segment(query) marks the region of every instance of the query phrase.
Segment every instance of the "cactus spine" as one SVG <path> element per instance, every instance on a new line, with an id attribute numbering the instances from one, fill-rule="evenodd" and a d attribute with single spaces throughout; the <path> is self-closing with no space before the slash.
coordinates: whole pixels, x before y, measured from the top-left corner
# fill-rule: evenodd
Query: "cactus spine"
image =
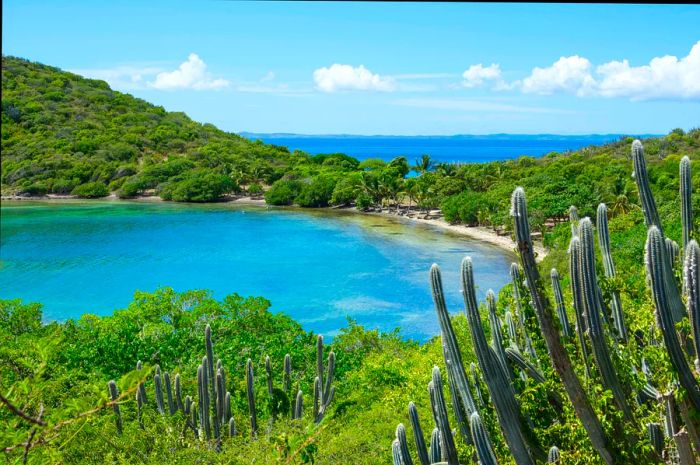
<path id="1" fill-rule="evenodd" d="M 293 419 L 300 419 L 302 418 L 303 410 L 303 394 L 301 390 L 299 390 L 297 394 L 293 413 Z"/>
<path id="2" fill-rule="evenodd" d="M 497 465 L 497 461 L 491 445 L 489 437 L 487 432 L 483 425 L 478 413 L 474 412 L 470 418 L 470 428 L 479 460 L 480 465 Z"/>
<path id="3" fill-rule="evenodd" d="M 452 394 L 457 401 L 454 408 L 465 420 L 476 410 L 469 383 L 464 367 L 461 354 L 454 331 L 449 313 L 446 307 L 440 271 L 437 265 L 433 264 L 430 270 L 430 280 L 433 300 L 441 329 L 443 349 L 443 353 L 451 386 L 457 391 Z M 464 426 L 461 430 L 467 443 L 471 443 L 470 434 L 465 421 Z"/>
<path id="4" fill-rule="evenodd" d="M 432 464 L 439 463 L 442 459 L 442 453 L 440 441 L 440 430 L 436 427 L 432 430 L 429 449 L 429 462 Z"/>
<path id="5" fill-rule="evenodd" d="M 555 268 L 552 268 L 550 275 L 557 309 L 557 312 L 562 330 L 562 336 L 566 338 L 572 337 L 563 297 L 559 274 Z"/>
<path id="6" fill-rule="evenodd" d="M 447 460 L 448 465 L 459 465 L 456 449 L 448 418 L 447 410 L 443 394 L 442 380 L 439 367 L 435 366 L 432 372 L 432 379 L 429 384 L 429 389 L 434 418 L 439 430 L 441 445 Z"/>
<path id="7" fill-rule="evenodd" d="M 552 446 L 549 451 L 548 453 L 548 457 L 547 462 L 549 464 L 558 464 L 557 465 L 561 463 L 561 456 L 558 447 L 554 446 Z"/>
<path id="8" fill-rule="evenodd" d="M 175 403 L 174 401 L 170 376 L 168 372 L 164 372 L 164 380 L 166 395 L 168 406 L 168 413 L 173 416 L 176 411 Z"/>
<path id="9" fill-rule="evenodd" d="M 396 429 L 396 438 L 399 443 L 399 449 L 403 465 L 413 465 L 412 459 L 410 455 L 405 427 L 400 422 Z"/>
<path id="10" fill-rule="evenodd" d="M 691 164 L 688 156 L 684 156 L 681 161 L 679 166 L 680 176 L 680 186 L 681 212 L 683 236 L 682 235 L 683 242 L 682 242 L 684 253 L 686 250 L 691 237 L 693 225 L 692 212 L 692 202 L 691 198 L 692 190 Z"/>
<path id="11" fill-rule="evenodd" d="M 251 436 L 255 437 L 257 434 L 257 415 L 255 401 L 254 384 L 254 377 L 252 361 L 251 359 L 248 359 L 246 366 L 246 380 L 247 396 L 250 420 L 251 428 Z"/>
<path id="12" fill-rule="evenodd" d="M 162 415 L 165 413 L 164 409 L 164 405 L 162 383 L 161 376 L 159 372 L 159 368 L 157 366 L 157 371 L 154 377 L 155 393 L 156 404 L 158 412 Z"/>
<path id="13" fill-rule="evenodd" d="M 466 257 L 462 262 L 461 272 L 464 300 L 474 349 L 499 420 L 500 425 L 507 443 L 518 465 L 535 464 L 522 427 L 522 413 L 515 397 L 515 392 L 508 375 L 492 349 L 487 344 L 478 309 L 475 293 L 471 257 Z M 536 444 L 532 449 L 536 452 Z"/>
<path id="14" fill-rule="evenodd" d="M 660 230 L 656 226 L 649 227 L 646 245 L 645 258 L 648 282 L 656 309 L 657 321 L 663 335 L 665 344 L 672 364 L 678 376 L 680 383 L 686 390 L 689 398 L 696 410 L 700 410 L 700 387 L 695 379 L 687 363 L 675 330 L 670 299 L 668 297 L 669 290 L 667 286 L 665 277 L 668 273 L 669 263 L 666 253 L 665 241 Z"/>
<path id="15" fill-rule="evenodd" d="M 416 447 L 421 465 L 431 465 L 423 433 L 418 414 L 417 409 L 414 403 L 410 401 L 408 409 Z"/>
<path id="16" fill-rule="evenodd" d="M 602 255 L 605 274 L 607 278 L 615 278 L 616 272 L 610 249 L 610 238 L 609 233 L 607 208 L 605 204 L 601 202 L 597 209 L 597 215 L 596 219 L 600 250 Z M 611 306 L 613 322 L 618 338 L 621 342 L 626 343 L 628 339 L 628 335 L 623 313 L 619 291 L 614 291 L 612 294 Z"/>
<path id="17" fill-rule="evenodd" d="M 118 396 L 118 390 L 116 384 L 114 380 L 110 380 L 108 383 L 108 389 L 110 397 L 112 402 L 112 406 L 115 417 L 115 421 L 118 434 L 121 435 L 122 433 L 122 419 L 119 405 L 117 402 Z"/>
<path id="18" fill-rule="evenodd" d="M 604 311 L 597 284 L 595 265 L 595 256 L 593 234 L 593 228 L 590 219 L 586 217 L 579 222 L 579 237 L 572 240 L 572 244 L 576 242 L 580 243 L 579 263 L 581 284 L 584 304 L 588 325 L 588 331 L 594 356 L 602 378 L 604 386 L 612 391 L 615 402 L 627 420 L 632 420 L 632 412 L 627 402 L 623 388 L 614 369 L 605 337 L 601 316 Z"/>
<path id="19" fill-rule="evenodd" d="M 686 250 L 684 264 L 684 285 L 686 293 L 688 305 L 688 313 L 691 321 L 694 346 L 694 350 L 696 355 L 695 364 L 696 372 L 700 374 L 700 248 L 695 240 L 691 240 L 687 245 L 685 249 Z"/>

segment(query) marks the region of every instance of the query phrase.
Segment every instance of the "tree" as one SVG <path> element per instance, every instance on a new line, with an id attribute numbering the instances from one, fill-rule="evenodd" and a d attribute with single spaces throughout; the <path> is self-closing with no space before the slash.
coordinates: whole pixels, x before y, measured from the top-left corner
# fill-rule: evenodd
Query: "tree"
<path id="1" fill-rule="evenodd" d="M 426 173 L 432 170 L 434 164 L 429 155 L 425 154 L 419 158 L 415 160 L 415 164 L 413 170 L 421 175 Z"/>

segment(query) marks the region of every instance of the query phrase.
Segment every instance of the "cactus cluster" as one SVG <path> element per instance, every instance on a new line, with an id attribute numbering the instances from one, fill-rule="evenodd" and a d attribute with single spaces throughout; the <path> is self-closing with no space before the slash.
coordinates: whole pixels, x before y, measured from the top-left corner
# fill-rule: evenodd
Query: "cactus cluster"
<path id="1" fill-rule="evenodd" d="M 221 360 L 217 358 L 214 364 L 214 350 L 211 327 L 207 325 L 204 332 L 205 354 L 197 368 L 196 383 L 197 391 L 196 396 L 184 395 L 181 373 L 177 373 L 172 379 L 169 372 L 162 372 L 160 366 L 154 365 L 153 387 L 156 410 L 160 415 L 181 418 L 183 422 L 182 435 L 191 431 L 195 439 L 209 442 L 220 452 L 224 436 L 233 437 L 238 433 L 232 411 L 232 394 L 227 389 L 227 375 Z M 290 355 L 285 354 L 282 378 L 282 390 L 274 387 L 271 357 L 265 357 L 266 385 L 270 401 L 271 422 L 282 412 L 294 419 L 301 420 L 303 413 L 303 392 L 299 389 L 292 404 L 288 399 L 292 386 L 292 363 Z M 335 367 L 335 354 L 330 351 L 326 369 L 321 358 L 315 384 L 318 394 L 314 422 L 319 423 L 327 412 L 335 393 L 333 383 Z M 249 414 L 251 437 L 259 435 L 258 414 L 255 391 L 255 380 L 252 360 L 248 358 L 245 368 L 245 388 Z M 146 383 L 140 380 L 136 388 L 136 410 L 139 427 L 145 430 L 144 411 L 146 404 Z M 116 421 L 117 431 L 120 435 L 123 428 L 119 402 L 120 398 L 115 381 L 109 381 L 108 391 Z M 323 339 L 319 336 L 316 347 L 318 356 L 323 358 Z M 143 371 L 143 363 L 139 360 L 136 366 L 137 371 Z M 281 410 L 276 409 L 280 405 L 286 406 Z M 321 379 L 325 381 L 322 386 Z"/>
<path id="2" fill-rule="evenodd" d="M 449 314 L 445 305 L 439 269 L 435 264 L 430 271 L 430 281 L 442 337 L 443 351 L 455 418 L 461 431 L 469 427 L 465 442 L 474 446 L 475 460 L 482 464 L 495 463 L 495 456 L 481 418 L 491 403 L 495 411 L 502 434 L 516 463 L 520 465 L 538 462 L 561 463 L 561 452 L 555 445 L 544 455 L 518 405 L 512 368 L 536 383 L 547 381 L 526 330 L 527 312 L 534 311 L 555 373 L 559 376 L 575 413 L 604 464 L 621 463 L 628 459 L 615 443 L 623 440 L 632 445 L 646 437 L 651 447 L 639 457 L 646 462 L 664 461 L 685 464 L 697 463 L 700 444 L 697 416 L 700 412 L 700 385 L 687 360 L 692 360 L 700 377 L 700 248 L 693 238 L 691 202 L 690 160 L 684 156 L 680 166 L 680 189 L 683 238 L 682 248 L 665 236 L 649 183 L 642 144 L 635 140 L 632 149 L 634 172 L 648 233 L 645 249 L 645 265 L 648 283 L 656 313 L 656 323 L 680 386 L 661 394 L 653 380 L 651 369 L 643 357 L 640 364 L 645 383 L 636 390 L 637 402 L 663 406 L 665 428 L 654 422 L 637 426 L 629 397 L 632 392 L 628 377 L 621 377 L 616 371 L 615 358 L 625 354 L 629 337 L 620 295 L 616 289 L 604 295 L 596 269 L 596 252 L 593 223 L 589 217 L 580 218 L 575 207 L 569 209 L 572 236 L 568 254 L 572 304 L 575 317 L 576 343 L 569 340 L 584 363 L 586 377 L 590 382 L 597 378 L 609 392 L 624 421 L 613 419 L 613 430 L 624 434 L 613 439 L 603 428 L 574 369 L 563 341 L 572 337 L 559 273 L 553 268 L 550 276 L 555 305 L 549 302 L 535 259 L 530 234 L 524 191 L 520 187 L 513 192 L 511 214 L 514 218 L 516 242 L 524 277 L 516 263 L 510 269 L 514 307 L 505 312 L 505 333 L 497 313 L 495 295 L 489 290 L 485 304 L 492 339 L 487 341 L 475 293 L 471 258 L 464 258 L 461 269 L 465 310 L 478 367 L 472 363 L 467 378 Z M 456 464 L 455 446 L 446 412 L 439 367 L 435 367 L 429 389 L 435 428 L 427 448 L 415 405 L 409 403 L 409 414 L 421 465 L 436 463 Z M 605 278 L 614 284 L 616 273 L 610 241 L 607 206 L 599 204 L 596 216 L 596 229 Z M 394 450 L 395 464 L 414 464 L 408 453 L 405 427 L 401 424 L 397 429 Z M 653 324 L 648 338 L 639 329 L 634 334 L 639 347 L 656 344 L 656 328 Z M 678 285 L 674 269 L 680 256 L 683 270 L 682 286 Z M 477 368 L 481 373 L 489 392 L 488 401 L 480 390 Z M 688 315 L 692 334 L 677 325 Z M 550 397 L 550 403 L 561 411 L 564 400 Z M 678 387 L 682 387 L 685 395 L 675 398 Z M 530 298 L 529 306 L 523 304 L 526 290 Z M 476 393 L 479 410 L 471 397 L 471 391 Z M 640 376 L 633 366 L 633 379 Z M 508 338 L 509 346 L 504 345 L 503 335 Z"/>

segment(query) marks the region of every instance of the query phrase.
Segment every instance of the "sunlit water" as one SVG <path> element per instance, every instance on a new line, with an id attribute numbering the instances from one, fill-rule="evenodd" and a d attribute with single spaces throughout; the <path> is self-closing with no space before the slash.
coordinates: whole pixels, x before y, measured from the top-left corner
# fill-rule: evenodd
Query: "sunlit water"
<path id="1" fill-rule="evenodd" d="M 514 256 L 492 246 L 469 240 L 437 228 L 401 220 L 339 212 L 276 209 L 236 206 L 230 204 L 202 205 L 101 201 L 100 202 L 2 202 L 0 261 L 0 298 L 15 298 L 43 303 L 46 320 L 63 320 L 89 313 L 104 315 L 129 304 L 135 290 L 152 291 L 161 286 L 172 286 L 175 290 L 210 289 L 218 299 L 232 293 L 267 297 L 272 303 L 272 310 L 284 312 L 299 321 L 306 329 L 332 337 L 352 317 L 364 326 L 389 331 L 400 326 L 402 336 L 424 340 L 438 333 L 438 327 L 429 290 L 428 271 L 432 262 L 441 265 L 448 304 L 453 312 L 462 308 L 459 281 L 459 263 L 466 254 L 474 259 L 479 296 L 483 298 L 489 288 L 498 289 L 508 281 L 508 267 Z"/>

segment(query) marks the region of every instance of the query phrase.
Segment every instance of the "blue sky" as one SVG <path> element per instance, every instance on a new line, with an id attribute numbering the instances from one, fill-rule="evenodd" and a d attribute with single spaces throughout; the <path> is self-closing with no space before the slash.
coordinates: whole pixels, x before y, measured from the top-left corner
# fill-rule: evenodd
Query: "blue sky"
<path id="1" fill-rule="evenodd" d="M 104 2 L 7 0 L 3 1 L 3 52 L 109 81 L 112 87 L 233 132 L 286 132 L 312 134 L 372 134 L 605 133 L 664 133 L 676 127 L 687 129 L 700 126 L 700 13 L 699 5 L 620 5 L 321 3 L 196 1 Z"/>

